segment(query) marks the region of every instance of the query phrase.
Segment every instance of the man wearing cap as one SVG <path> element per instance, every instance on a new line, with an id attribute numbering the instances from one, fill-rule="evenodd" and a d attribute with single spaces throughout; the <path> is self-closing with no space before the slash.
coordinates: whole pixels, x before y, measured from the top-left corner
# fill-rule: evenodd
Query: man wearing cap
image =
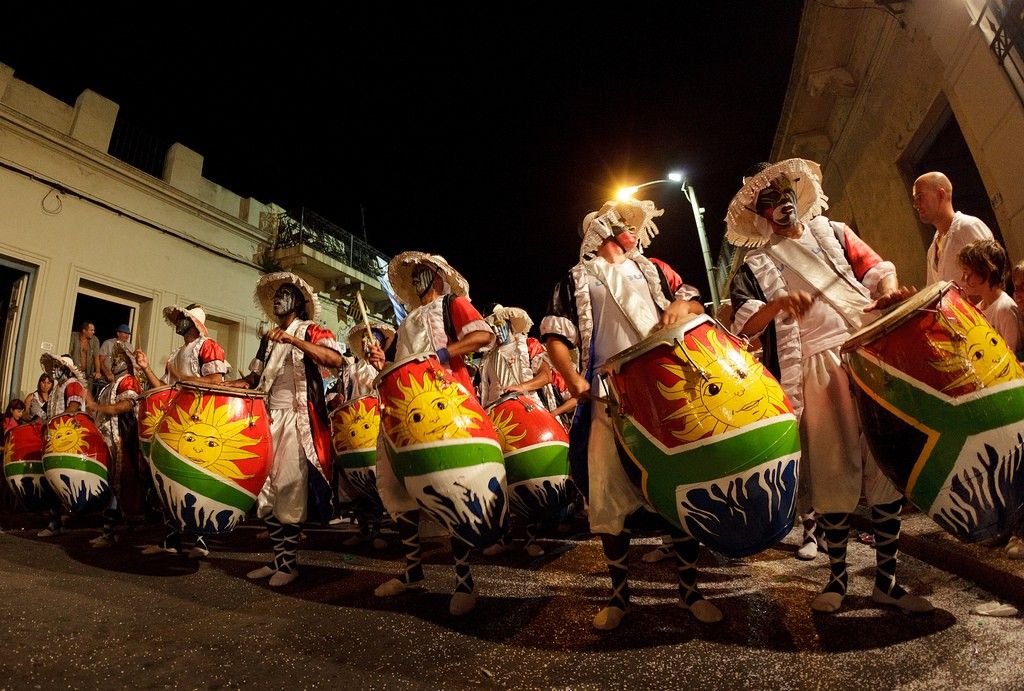
<path id="1" fill-rule="evenodd" d="M 221 384 L 228 369 L 225 353 L 222 347 L 208 335 L 205 310 L 199 305 L 193 302 L 185 307 L 173 306 L 165 307 L 162 312 L 165 322 L 174 328 L 176 333 L 184 338 L 184 343 L 171 353 L 166 364 L 163 379 L 157 377 L 151 368 L 147 354 L 140 349 L 135 351 L 135 357 L 138 368 L 145 375 L 149 385 L 155 387 L 179 382 L 209 384 Z M 168 517 L 167 522 L 170 532 L 159 545 L 148 545 L 143 550 L 143 554 L 178 553 L 182 550 L 182 535 L 172 519 Z M 201 558 L 209 555 L 209 548 L 203 536 L 197 535 L 187 555 L 192 558 Z"/>
<path id="2" fill-rule="evenodd" d="M 666 263 L 644 257 L 642 251 L 659 231 L 652 220 L 662 214 L 651 201 L 630 200 L 607 203 L 583 219 L 580 260 L 556 288 L 539 331 L 555 368 L 565 379 L 570 393 L 579 400 L 570 434 L 570 462 L 575 483 L 589 502 L 590 529 L 601 537 L 613 590 L 607 605 L 593 618 L 592 626 L 603 631 L 618 627 L 630 603 L 627 558 L 632 530 L 670 532 L 679 576 L 680 605 L 704 623 L 721 620 L 720 610 L 703 598 L 697 586 L 696 564 L 699 544 L 649 509 L 638 487 L 629 480 L 625 468 L 631 464 L 618 450 L 607 406 L 590 401 L 588 395 L 599 386 L 593 379 L 594 372 L 611 357 L 642 340 L 655 329 L 674 324 L 689 314 L 703 313 L 697 289 L 687 285 Z M 580 371 L 572 363 L 571 350 L 580 348 Z"/>
<path id="3" fill-rule="evenodd" d="M 481 367 L 479 390 L 481 403 L 486 406 L 492 404 L 504 393 L 514 391 L 529 396 L 535 403 L 540 404 L 539 390 L 551 382 L 551 367 L 547 360 L 545 349 L 537 339 L 529 338 L 528 333 L 533 324 L 528 314 L 520 308 L 499 305 L 495 305 L 486 321 L 495 333 L 497 344 L 484 355 Z"/>
<path id="4" fill-rule="evenodd" d="M 727 208 L 727 240 L 736 245 L 750 247 L 730 287 L 735 331 L 746 336 L 761 335 L 764 363 L 781 383 L 801 424 L 801 484 L 809 486 L 810 502 L 824 531 L 830 563 L 830 580 L 810 606 L 817 612 L 835 612 L 841 607 L 847 588 L 846 554 L 850 518 L 863 492 L 871 508 L 876 547 L 875 585 L 872 600 L 914 613 L 933 610 L 926 599 L 908 593 L 896 582 L 896 564 L 903 498 L 893 484 L 882 474 L 867 448 L 861 449 L 860 423 L 846 372 L 841 365 L 840 348 L 849 335 L 876 317 L 870 313 L 906 299 L 914 290 L 900 287 L 893 264 L 883 260 L 844 223 L 832 222 L 820 213 L 827 208 L 818 164 L 801 159 L 790 159 L 773 164 L 758 164 Z"/>
<path id="5" fill-rule="evenodd" d="M 108 383 L 112 383 L 118 375 L 123 374 L 127 368 L 127 362 L 124 358 L 112 359 L 116 352 L 123 352 L 116 344 L 125 344 L 129 353 L 134 352 L 134 347 L 130 344 L 131 330 L 127 324 L 122 324 L 117 327 L 115 336 L 104 341 L 101 345 L 99 351 L 101 368 L 103 376 Z"/>
<path id="6" fill-rule="evenodd" d="M 70 355 L 56 357 L 49 353 L 43 353 L 40 359 L 41 366 L 54 382 L 54 387 L 50 395 L 43 427 L 45 435 L 50 420 L 62 414 L 73 414 L 84 410 L 90 397 L 85 387 L 85 375 L 78 369 Z M 50 507 L 50 519 L 47 527 L 38 533 L 38 537 L 48 537 L 58 535 L 63 531 L 61 521 L 62 505 L 59 499 L 55 499 L 55 504 Z"/>
<path id="7" fill-rule="evenodd" d="M 291 272 L 277 272 L 263 276 L 257 283 L 254 299 L 278 326 L 264 336 L 246 378 L 227 383 L 240 388 L 259 388 L 267 393 L 274 455 L 270 474 L 258 498 L 256 514 L 265 521 L 275 551 L 272 563 L 248 572 L 247 577 L 253 579 L 269 578 L 269 585 L 275 587 L 289 584 L 298 577 L 297 548 L 302 523 L 307 519 L 327 523 L 333 516 L 331 477 L 332 453 L 329 422 L 320 368 L 339 368 L 342 363 L 341 348 L 331 331 L 318 325 L 320 306 L 317 296 L 306 282 Z"/>
<path id="8" fill-rule="evenodd" d="M 471 396 L 474 389 L 464 358 L 491 345 L 493 334 L 481 315 L 468 299 L 468 282 L 440 256 L 418 252 L 405 252 L 391 259 L 388 272 L 391 283 L 401 301 L 410 311 L 398 329 L 395 359 L 399 360 L 418 353 L 434 352 L 440 362 Z M 377 465 L 378 488 L 385 506 L 395 521 L 405 550 L 406 568 L 401 576 L 387 581 L 374 591 L 379 598 L 393 596 L 407 591 L 424 589 L 424 575 L 420 559 L 419 509 L 417 503 L 395 475 L 383 446 L 379 443 Z M 457 616 L 467 614 L 474 609 L 476 602 L 475 588 L 468 560 L 470 546 L 453 536 L 450 543 L 456 564 L 456 587 L 449 604 L 450 613 Z M 373 343 L 367 350 L 367 358 L 379 371 L 385 368 L 384 350 Z"/>
<path id="9" fill-rule="evenodd" d="M 133 352 L 126 338 L 113 339 L 115 346 L 103 361 L 110 366 L 103 371 L 118 373 L 115 379 L 102 390 L 96 400 L 87 404 L 87 411 L 94 416 L 97 427 L 110 450 L 109 482 L 112 496 L 110 505 L 103 513 L 102 534 L 89 542 L 96 548 L 112 546 L 116 540 L 115 528 L 125 520 L 125 513 L 133 514 L 142 508 L 143 500 L 144 475 L 140 472 L 141 458 L 136 411 L 137 401 L 143 390 L 134 375 Z M 118 336 L 130 333 L 119 329 Z"/>

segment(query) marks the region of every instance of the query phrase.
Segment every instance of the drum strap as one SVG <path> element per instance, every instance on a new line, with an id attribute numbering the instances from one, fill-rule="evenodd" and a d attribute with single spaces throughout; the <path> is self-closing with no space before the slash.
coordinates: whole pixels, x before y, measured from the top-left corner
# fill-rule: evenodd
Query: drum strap
<path id="1" fill-rule="evenodd" d="M 640 338 L 646 337 L 657 324 L 659 320 L 659 316 L 652 300 L 645 299 L 645 296 L 628 287 L 621 271 L 615 270 L 613 266 L 603 261 L 593 261 L 585 264 L 587 271 L 601 281 L 626 319 L 636 332 Z M 649 285 L 645 280 L 642 284 L 643 289 L 649 292 Z"/>
<path id="2" fill-rule="evenodd" d="M 765 248 L 765 252 L 778 262 L 798 270 L 803 278 L 816 289 L 820 297 L 830 304 L 852 329 L 859 329 L 865 322 L 863 309 L 870 303 L 870 299 L 839 269 L 833 266 L 826 257 L 828 253 L 824 249 L 820 257 L 811 252 L 799 242 L 773 234 L 772 241 Z M 807 227 L 804 232 L 810 232 Z"/>

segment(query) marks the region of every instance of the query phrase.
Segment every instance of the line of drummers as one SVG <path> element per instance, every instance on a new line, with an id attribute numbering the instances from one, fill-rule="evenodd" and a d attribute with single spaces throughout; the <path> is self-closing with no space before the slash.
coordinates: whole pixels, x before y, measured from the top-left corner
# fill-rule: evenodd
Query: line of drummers
<path id="1" fill-rule="evenodd" d="M 41 362 L 56 382 L 45 430 L 12 429 L 5 446 L 4 473 L 26 508 L 60 505 L 67 512 L 105 511 L 110 519 L 96 544 L 105 544 L 134 493 L 155 495 L 171 530 L 165 542 L 146 549 L 208 551 L 201 538 L 228 533 L 255 507 L 274 545 L 273 561 L 247 574 L 277 587 L 298 577 L 297 547 L 303 522 L 326 522 L 333 516 L 331 482 L 339 479 L 366 536 L 373 538 L 385 513 L 393 520 L 404 550 L 404 570 L 374 590 L 378 597 L 396 597 L 425 589 L 419 531 L 424 515 L 448 530 L 456 572 L 451 614 L 472 612 L 478 597 L 469 560 L 472 549 L 501 550 L 510 544 L 510 526 L 522 526 L 530 556 L 543 553 L 534 539 L 538 526 L 559 522 L 584 503 L 592 532 L 601 538 L 612 586 L 611 598 L 592 620 L 596 629 L 615 629 L 630 608 L 628 549 L 633 534 L 662 534 L 678 568 L 680 607 L 707 624 L 724 616 L 697 586 L 699 544 L 732 558 L 756 554 L 789 535 L 798 514 L 816 519 L 829 559 L 829 580 L 810 605 L 815 612 L 838 612 L 847 593 L 846 550 L 850 515 L 863 495 L 871 506 L 877 558 L 872 601 L 908 612 L 931 612 L 931 603 L 902 589 L 895 575 L 901 508 L 907 500 L 960 540 L 975 541 L 1006 534 L 1024 514 L 1024 371 L 1003 340 L 958 285 L 942 280 L 917 293 L 898 287 L 895 271 L 845 225 L 828 220 L 817 163 L 792 159 L 764 166 L 746 178 L 726 218 L 729 241 L 750 248 L 732 285 L 733 329 L 761 336 L 761 360 L 754 359 L 747 342 L 704 313 L 698 293 L 666 264 L 648 255 L 661 211 L 647 200 L 612 201 L 583 218 L 579 261 L 558 284 L 540 329 L 542 343 L 529 340 L 530 319 L 521 309 L 494 306 L 485 317 L 470 303 L 467 281 L 439 255 L 405 251 L 389 263 L 387 279 L 407 313 L 396 328 L 364 318 L 347 333 L 348 361 L 333 334 L 319 325 L 318 297 L 301 279 L 285 271 L 266 275 L 257 283 L 256 301 L 279 326 L 265 336 L 245 378 L 224 382 L 224 352 L 207 336 L 201 307 L 168 307 L 163 314 L 186 342 L 169 357 L 163 379 L 153 374 L 145 352 L 124 353 L 126 371 L 95 401 L 83 390 L 70 360 L 44 355 Z M 337 385 L 325 393 L 323 370 L 339 370 Z M 468 358 L 483 351 L 474 384 Z"/>

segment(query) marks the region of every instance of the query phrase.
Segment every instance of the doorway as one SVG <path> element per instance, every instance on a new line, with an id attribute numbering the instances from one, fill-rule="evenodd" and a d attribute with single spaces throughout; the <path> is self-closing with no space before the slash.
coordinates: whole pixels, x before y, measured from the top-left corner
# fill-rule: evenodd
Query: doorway
<path id="1" fill-rule="evenodd" d="M 30 300 L 35 268 L 0 258 L 0 400 L 5 408 L 9 400 L 14 397 L 23 398 L 25 392 L 19 391 L 15 373 L 20 371 L 24 354 Z"/>

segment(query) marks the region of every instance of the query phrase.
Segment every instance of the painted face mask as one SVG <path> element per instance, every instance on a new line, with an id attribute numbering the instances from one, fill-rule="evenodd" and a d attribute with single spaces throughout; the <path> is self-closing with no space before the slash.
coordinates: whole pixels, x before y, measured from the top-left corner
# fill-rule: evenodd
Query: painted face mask
<path id="1" fill-rule="evenodd" d="M 433 268 L 425 265 L 419 265 L 414 270 L 412 276 L 412 281 L 413 287 L 419 297 L 423 297 L 433 284 L 436 273 Z"/>
<path id="2" fill-rule="evenodd" d="M 492 326 L 498 341 L 505 343 L 509 342 L 510 338 L 510 326 L 508 322 L 499 322 Z"/>
<path id="3" fill-rule="evenodd" d="M 275 293 L 273 299 L 273 309 L 275 316 L 283 316 L 297 311 L 302 302 L 302 297 L 298 289 L 291 285 L 282 285 Z"/>
<path id="4" fill-rule="evenodd" d="M 175 322 L 175 333 L 183 336 L 187 334 L 189 330 L 193 328 L 194 324 L 190 317 L 182 315 Z"/>
<path id="5" fill-rule="evenodd" d="M 781 176 L 772 181 L 770 186 L 764 190 L 758 195 L 756 208 L 759 215 L 768 217 L 777 225 L 784 228 L 793 226 L 798 222 L 797 211 L 797 195 L 792 182 L 785 176 Z"/>

